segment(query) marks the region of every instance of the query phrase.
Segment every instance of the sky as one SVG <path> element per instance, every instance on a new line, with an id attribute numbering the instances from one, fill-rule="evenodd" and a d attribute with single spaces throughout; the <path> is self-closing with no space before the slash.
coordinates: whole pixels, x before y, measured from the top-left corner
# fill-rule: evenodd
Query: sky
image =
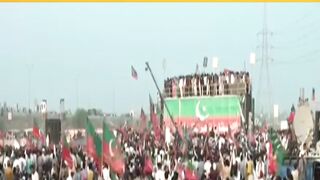
<path id="1" fill-rule="evenodd" d="M 17 103 L 21 106 L 33 105 L 36 100 L 48 99 L 48 110 L 59 110 L 59 98 L 65 98 L 65 108 L 74 110 L 78 107 L 101 109 L 105 112 L 127 113 L 131 110 L 148 109 L 149 93 L 155 98 L 157 91 L 149 73 L 145 71 L 145 62 L 148 61 L 160 86 L 163 87 L 163 81 L 166 77 L 194 73 L 196 64 L 202 65 L 204 55 L 209 57 L 209 67 L 200 71 L 214 72 L 210 65 L 212 57 L 219 57 L 219 72 L 225 68 L 236 70 L 248 70 L 253 78 L 253 87 L 254 95 L 258 94 L 258 81 L 266 82 L 265 78 L 260 79 L 259 73 L 261 64 L 259 52 L 261 44 L 259 33 L 263 28 L 263 3 L 186 3 L 93 3 L 65 3 L 19 4 L 1 3 L 0 8 L 0 73 L 1 79 L 0 92 L 0 102 L 5 102 L 12 106 Z M 299 94 L 299 88 L 304 87 L 306 96 L 310 97 L 312 88 L 320 91 L 320 80 L 317 74 L 320 63 L 320 4 L 304 3 L 290 4 L 267 4 L 267 26 L 272 35 L 268 41 L 271 47 L 270 56 L 273 60 L 269 65 L 271 96 L 274 104 L 279 104 L 280 111 L 289 111 L 291 104 L 296 104 Z M 255 65 L 249 65 L 249 56 L 250 52 L 256 52 L 258 60 Z M 138 71 L 138 80 L 131 79 L 131 64 Z M 165 58 L 166 68 L 162 67 Z"/>

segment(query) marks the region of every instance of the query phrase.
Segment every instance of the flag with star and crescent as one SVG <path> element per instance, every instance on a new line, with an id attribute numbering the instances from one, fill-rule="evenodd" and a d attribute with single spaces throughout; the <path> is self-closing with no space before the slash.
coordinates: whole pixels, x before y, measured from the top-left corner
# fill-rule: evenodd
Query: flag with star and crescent
<path id="1" fill-rule="evenodd" d="M 111 130 L 111 129 L 108 124 L 104 121 L 103 122 L 103 161 L 109 165 L 112 171 L 118 175 L 122 176 L 124 172 L 124 160 L 121 150 L 117 144 L 116 138 Z"/>

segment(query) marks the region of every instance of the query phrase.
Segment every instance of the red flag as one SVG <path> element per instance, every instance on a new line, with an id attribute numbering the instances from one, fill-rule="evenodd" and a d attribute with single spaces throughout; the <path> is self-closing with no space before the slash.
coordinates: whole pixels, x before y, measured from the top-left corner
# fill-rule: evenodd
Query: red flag
<path id="1" fill-rule="evenodd" d="M 122 159 L 116 158 L 118 159 L 113 160 L 111 166 L 110 166 L 112 171 L 116 173 L 118 176 L 122 177 L 124 173 L 125 169 L 123 168 L 125 167 L 124 160 Z"/>
<path id="2" fill-rule="evenodd" d="M 276 160 L 273 155 L 273 149 L 272 144 L 273 143 L 269 142 L 269 146 L 268 161 L 269 161 L 268 170 L 269 174 L 275 175 L 277 171 L 277 164 Z"/>
<path id="3" fill-rule="evenodd" d="M 138 75 L 136 71 L 132 65 L 131 67 L 131 73 L 132 77 L 136 80 L 138 79 Z"/>
<path id="4" fill-rule="evenodd" d="M 144 170 L 144 174 L 147 175 L 151 175 L 153 170 L 153 165 L 152 161 L 148 156 L 145 160 Z"/>
<path id="5" fill-rule="evenodd" d="M 38 124 L 36 120 L 34 120 L 33 123 L 33 136 L 38 139 L 40 139 L 41 135 L 41 134 Z"/>
<path id="6" fill-rule="evenodd" d="M 288 121 L 290 124 L 293 123 L 295 115 L 295 112 L 291 112 L 288 118 Z"/>
<path id="7" fill-rule="evenodd" d="M 141 122 L 141 126 L 140 126 L 142 131 L 144 131 L 146 127 L 146 116 L 144 112 L 143 108 L 141 108 L 141 112 L 140 116 Z"/>
<path id="8" fill-rule="evenodd" d="M 292 105 L 291 110 L 291 112 L 287 120 L 288 120 L 288 123 L 291 124 L 293 123 L 295 116 L 295 109 L 294 105 Z"/>
<path id="9" fill-rule="evenodd" d="M 150 116 L 152 117 L 150 117 L 152 124 L 154 132 L 154 133 L 156 140 L 160 140 L 161 135 L 161 131 L 158 119 L 154 109 L 155 109 L 155 106 L 149 93 L 150 112 Z"/>
<path id="10" fill-rule="evenodd" d="M 156 114 L 153 112 L 152 115 L 152 121 L 154 133 L 156 140 L 160 140 L 161 134 L 161 130 L 160 128 L 158 119 Z"/>
<path id="11" fill-rule="evenodd" d="M 67 162 L 68 167 L 71 169 L 73 168 L 73 161 L 71 155 L 71 153 L 69 147 L 69 143 L 68 145 L 65 135 L 64 138 L 62 149 L 62 159 Z"/>
<path id="12" fill-rule="evenodd" d="M 198 179 L 196 173 L 194 169 L 195 169 L 191 162 L 189 161 L 185 171 L 185 179 L 188 180 L 196 180 Z"/>
<path id="13" fill-rule="evenodd" d="M 40 140 L 42 144 L 46 144 L 45 143 L 46 138 L 44 134 L 41 130 L 36 119 L 34 119 L 33 122 L 33 135 L 36 139 Z"/>

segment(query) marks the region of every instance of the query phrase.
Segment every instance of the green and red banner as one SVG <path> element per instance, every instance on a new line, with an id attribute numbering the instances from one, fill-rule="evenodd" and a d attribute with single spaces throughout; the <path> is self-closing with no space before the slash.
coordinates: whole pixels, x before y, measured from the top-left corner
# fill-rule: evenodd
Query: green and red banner
<path id="1" fill-rule="evenodd" d="M 169 111 L 177 125 L 184 125 L 188 127 L 194 127 L 198 129 L 206 129 L 207 126 L 212 128 L 216 127 L 218 131 L 223 132 L 227 132 L 230 126 L 231 131 L 234 132 L 240 128 L 241 122 L 241 113 L 242 113 L 239 96 L 227 95 L 229 96 L 203 97 L 197 97 L 175 98 L 169 98 L 165 100 L 168 107 Z M 172 128 L 172 124 L 167 110 L 165 108 L 164 113 L 164 121 L 166 125 Z"/>

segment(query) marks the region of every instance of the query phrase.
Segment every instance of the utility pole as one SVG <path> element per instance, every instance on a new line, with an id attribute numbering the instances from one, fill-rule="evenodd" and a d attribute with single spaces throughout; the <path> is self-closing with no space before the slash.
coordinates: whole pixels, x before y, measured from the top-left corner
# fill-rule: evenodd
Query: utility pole
<path id="1" fill-rule="evenodd" d="M 259 111 L 262 113 L 267 113 L 267 117 L 272 118 L 271 114 L 272 114 L 273 101 L 272 96 L 272 88 L 270 80 L 270 75 L 269 68 L 270 62 L 274 61 L 273 60 L 270 55 L 270 51 L 272 46 L 270 44 L 270 37 L 274 34 L 268 29 L 267 20 L 267 8 L 266 3 L 264 3 L 263 18 L 263 27 L 262 31 L 258 33 L 258 36 L 262 36 L 261 44 L 257 47 L 260 48 L 260 66 L 258 91 L 257 95 Z"/>
<path id="2" fill-rule="evenodd" d="M 31 92 L 31 72 L 33 68 L 33 64 L 29 64 L 27 65 L 28 75 L 28 113 L 30 113 L 30 102 L 31 96 L 30 98 L 31 94 L 30 96 Z"/>
<path id="3" fill-rule="evenodd" d="M 76 107 L 78 110 L 79 106 L 79 96 L 78 83 L 78 76 L 77 76 L 75 81 L 76 91 Z"/>
<path id="4" fill-rule="evenodd" d="M 114 116 L 116 114 L 115 109 L 115 88 L 113 88 L 113 98 L 112 96 L 113 102 L 113 115 L 111 116 Z"/>

